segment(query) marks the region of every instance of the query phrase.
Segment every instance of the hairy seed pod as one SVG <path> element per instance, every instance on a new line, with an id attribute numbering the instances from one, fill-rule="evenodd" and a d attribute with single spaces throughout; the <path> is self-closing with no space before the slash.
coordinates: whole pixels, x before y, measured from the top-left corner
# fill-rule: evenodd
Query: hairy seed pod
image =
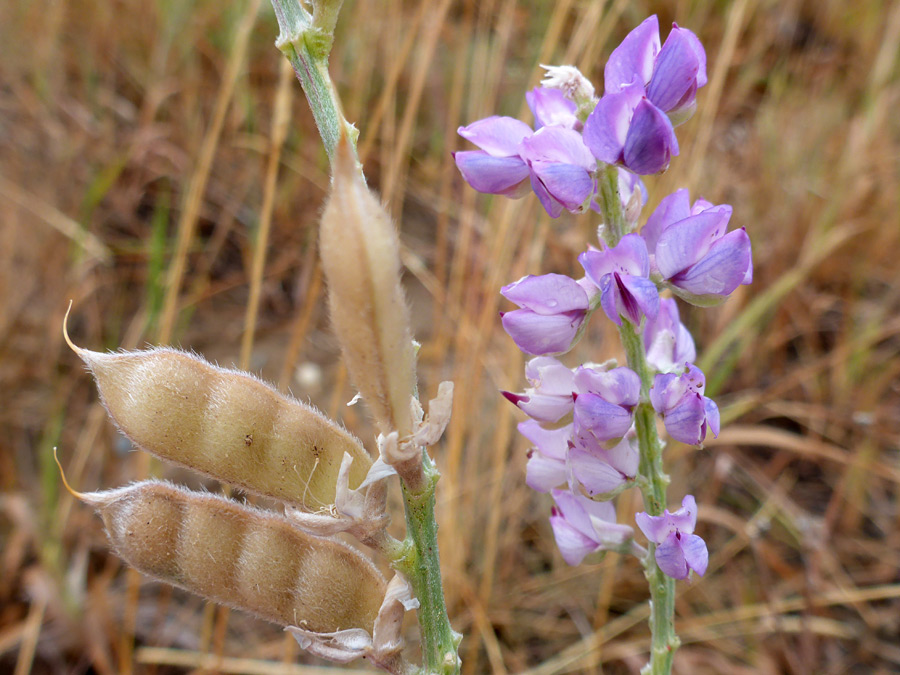
<path id="1" fill-rule="evenodd" d="M 297 626 L 316 633 L 361 628 L 371 633 L 386 591 L 386 581 L 374 565 L 357 550 L 338 541 L 309 535 L 293 527 L 284 517 L 211 494 L 197 493 L 160 481 L 144 481 L 124 488 L 85 494 L 74 492 L 75 496 L 96 507 L 103 520 L 113 549 L 122 559 L 146 575 L 285 626 Z"/>
<path id="2" fill-rule="evenodd" d="M 329 290 L 330 313 L 352 380 L 371 410 L 379 430 L 384 435 L 396 430 L 402 438 L 412 431 L 410 403 L 414 390 L 414 352 L 409 323 L 409 312 L 400 283 L 400 262 L 397 235 L 390 217 L 372 192 L 366 187 L 346 139 L 342 138 L 335 152 L 332 190 L 320 223 L 320 255 Z"/>
<path id="3" fill-rule="evenodd" d="M 117 426 L 136 445 L 165 460 L 178 464 L 255 493 L 313 510 L 335 503 L 337 476 L 345 452 L 353 458 L 349 478 L 350 488 L 357 488 L 373 463 L 358 439 L 313 408 L 283 395 L 250 374 L 214 366 L 194 355 L 167 348 L 104 354 L 80 348 L 68 341 L 71 347 L 88 366 L 96 381 L 104 405 Z"/>

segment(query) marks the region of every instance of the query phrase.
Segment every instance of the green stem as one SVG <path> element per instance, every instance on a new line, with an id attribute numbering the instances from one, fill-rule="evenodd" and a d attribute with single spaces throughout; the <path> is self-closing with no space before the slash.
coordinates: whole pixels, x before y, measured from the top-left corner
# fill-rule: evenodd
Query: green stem
<path id="1" fill-rule="evenodd" d="M 348 139 L 355 155 L 358 130 L 344 118 L 338 95 L 328 72 L 328 62 L 333 36 L 329 31 L 333 29 L 336 14 L 327 14 L 323 17 L 313 17 L 300 6 L 298 0 L 272 0 L 281 33 L 276 41 L 276 45 L 290 61 L 304 90 L 329 159 L 333 159 L 336 147 L 342 135 Z"/>
<path id="2" fill-rule="evenodd" d="M 624 212 L 622 208 L 619 193 L 619 175 L 618 168 L 614 165 L 603 165 L 599 177 L 599 201 L 604 219 L 604 239 L 611 248 L 617 245 L 626 232 L 626 225 Z"/>
<path id="3" fill-rule="evenodd" d="M 635 423 L 639 445 L 640 459 L 639 471 L 642 478 L 641 486 L 646 513 L 654 516 L 662 514 L 667 505 L 666 490 L 669 480 L 662 467 L 662 445 L 656 430 L 656 417 L 648 399 L 652 373 L 646 360 L 642 336 L 631 323 L 624 320 L 619 332 L 627 355 L 628 366 L 638 374 L 642 383 L 641 401 L 635 412 Z M 651 542 L 644 562 L 651 595 L 651 660 L 641 673 L 656 675 L 668 675 L 671 671 L 675 651 L 680 643 L 674 628 L 675 580 L 665 575 L 656 564 L 655 555 L 656 545 Z"/>
<path id="4" fill-rule="evenodd" d="M 635 424 L 639 446 L 640 460 L 639 468 L 641 488 L 646 512 L 653 516 L 661 515 L 667 506 L 666 491 L 669 480 L 663 469 L 662 460 L 663 447 L 656 429 L 656 417 L 648 398 L 654 372 L 647 363 L 642 334 L 629 321 L 623 320 L 619 333 L 626 353 L 628 366 L 639 376 L 641 383 L 640 402 L 635 411 Z M 675 652 L 680 643 L 674 628 L 675 580 L 665 575 L 656 564 L 655 555 L 656 545 L 651 542 L 644 563 L 651 596 L 651 648 L 650 661 L 641 672 L 645 675 L 670 675 Z M 618 170 L 613 165 L 602 169 L 599 182 L 601 207 L 605 222 L 604 238 L 610 247 L 615 246 L 627 233 L 625 220 L 618 189 Z"/>
<path id="5" fill-rule="evenodd" d="M 418 481 L 422 487 L 415 492 L 406 481 L 402 482 L 407 527 L 406 554 L 394 564 L 407 576 L 419 601 L 418 618 L 422 634 L 422 647 L 424 670 L 426 674 L 454 675 L 460 672 L 460 662 L 457 651 L 461 636 L 452 629 L 447 613 L 443 590 L 439 556 L 435 512 L 435 487 L 440 475 L 425 451 L 422 469 L 424 480 Z"/>

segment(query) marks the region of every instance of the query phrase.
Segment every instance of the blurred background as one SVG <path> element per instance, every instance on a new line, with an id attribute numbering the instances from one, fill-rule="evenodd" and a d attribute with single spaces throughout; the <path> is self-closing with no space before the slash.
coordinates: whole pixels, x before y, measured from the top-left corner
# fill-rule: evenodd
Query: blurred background
<path id="1" fill-rule="evenodd" d="M 494 113 L 529 118 L 523 94 L 540 81 L 540 63 L 576 63 L 599 87 L 609 51 L 650 12 L 694 30 L 707 47 L 710 78 L 694 118 L 678 130 L 682 151 L 667 174 L 647 180 L 652 206 L 676 187 L 734 208 L 733 226 L 746 226 L 754 245 L 755 280 L 718 309 L 685 311 L 725 425 L 721 436 L 700 450 L 674 444 L 666 451 L 674 507 L 690 491 L 700 504 L 698 532 L 708 541 L 712 560 L 706 577 L 679 584 L 677 673 L 900 673 L 900 114 L 900 3 L 838 1 L 460 0 L 345 0 L 331 68 L 350 120 L 357 123 L 366 174 L 398 221 L 418 341 L 422 399 L 433 397 L 441 379 L 456 381 L 452 426 L 433 453 L 443 476 L 438 488 L 442 559 L 452 623 L 466 636 L 461 649 L 466 673 L 638 673 L 648 644 L 646 585 L 637 561 L 612 554 L 569 568 L 557 553 L 548 521 L 549 499 L 524 487 L 527 442 L 514 429 L 522 417 L 497 391 L 523 389 L 523 357 L 499 327 L 500 286 L 528 273 L 578 273 L 576 257 L 594 237 L 591 216 L 548 218 L 532 195 L 518 202 L 479 195 L 462 183 L 449 153 L 464 146 L 456 127 Z M 130 573 L 108 549 L 100 520 L 61 489 L 53 446 L 76 489 L 94 491 L 154 473 L 195 487 L 218 488 L 133 451 L 106 418 L 89 375 L 61 339 L 62 314 L 73 299 L 69 330 L 77 344 L 96 350 L 174 343 L 224 365 L 241 365 L 339 418 L 372 447 L 373 431 L 362 407 L 345 407 L 353 396 L 325 315 L 314 233 L 328 183 L 327 162 L 301 89 L 274 47 L 277 24 L 266 1 L 7 0 L 0 7 L 0 671 L 12 673 L 320 673 L 323 664 L 303 655 L 279 629 Z M 617 356 L 614 336 L 596 320 L 568 364 Z M 634 490 L 617 500 L 623 523 L 642 507 Z"/>

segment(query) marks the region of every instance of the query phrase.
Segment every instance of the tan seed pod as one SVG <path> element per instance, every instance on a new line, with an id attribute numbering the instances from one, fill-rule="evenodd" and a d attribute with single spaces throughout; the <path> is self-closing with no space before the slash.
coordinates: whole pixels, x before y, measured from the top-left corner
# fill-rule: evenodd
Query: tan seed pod
<path id="1" fill-rule="evenodd" d="M 358 439 L 313 408 L 281 394 L 250 374 L 214 366 L 194 355 L 168 348 L 105 354 L 79 348 L 70 341 L 64 327 L 66 341 L 91 370 L 106 409 L 121 431 L 136 445 L 165 460 L 181 465 L 257 494 L 272 497 L 313 511 L 334 504 L 338 474 L 345 452 L 353 459 L 349 474 L 349 487 L 356 488 L 363 480 L 373 462 Z"/>
<path id="2" fill-rule="evenodd" d="M 374 565 L 357 550 L 338 541 L 309 535 L 293 527 L 284 517 L 211 494 L 197 493 L 160 481 L 144 481 L 124 488 L 84 494 L 72 491 L 76 497 L 94 506 L 102 517 L 112 547 L 123 560 L 146 575 L 284 626 L 298 626 L 315 633 L 327 633 L 360 628 L 371 634 L 386 591 L 386 581 Z"/>
<path id="3" fill-rule="evenodd" d="M 374 194 L 365 185 L 347 140 L 342 137 L 335 152 L 332 189 L 320 223 L 320 255 L 329 290 L 330 313 L 351 378 L 372 412 L 379 430 L 384 435 L 396 430 L 402 438 L 409 435 L 412 429 L 410 402 L 413 395 L 415 358 L 409 320 L 409 312 L 400 283 L 400 262 L 397 235 L 390 217 Z"/>

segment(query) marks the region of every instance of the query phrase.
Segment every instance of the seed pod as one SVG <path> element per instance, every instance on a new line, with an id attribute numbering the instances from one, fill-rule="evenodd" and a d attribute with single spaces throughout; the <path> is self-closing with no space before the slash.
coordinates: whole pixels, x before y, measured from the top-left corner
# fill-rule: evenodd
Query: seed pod
<path id="1" fill-rule="evenodd" d="M 103 354 L 76 347 L 65 334 L 70 346 L 90 368 L 107 411 L 120 429 L 136 445 L 165 460 L 181 465 L 254 493 L 270 497 L 313 510 L 334 503 L 338 473 L 345 451 L 352 457 L 349 485 L 354 489 L 362 482 L 372 462 L 359 440 L 313 408 L 283 395 L 250 374 L 214 366 L 194 355 L 167 348 Z"/>
<path id="2" fill-rule="evenodd" d="M 370 408 L 380 432 L 384 435 L 396 430 L 402 438 L 412 431 L 410 403 L 414 390 L 414 352 L 409 323 L 409 312 L 400 283 L 400 263 L 397 235 L 390 217 L 377 199 L 364 183 L 347 140 L 342 138 L 335 152 L 332 190 L 320 223 L 320 254 L 329 289 L 330 314 L 353 382 Z"/>
<path id="3" fill-rule="evenodd" d="M 386 581 L 374 565 L 357 550 L 335 540 L 315 537 L 293 527 L 284 517 L 211 494 L 197 493 L 161 481 L 147 481 L 114 490 L 74 495 L 96 507 L 103 520 L 113 549 L 122 559 L 146 575 L 282 625 L 298 626 L 318 634 L 360 628 L 371 633 L 386 591 Z"/>

